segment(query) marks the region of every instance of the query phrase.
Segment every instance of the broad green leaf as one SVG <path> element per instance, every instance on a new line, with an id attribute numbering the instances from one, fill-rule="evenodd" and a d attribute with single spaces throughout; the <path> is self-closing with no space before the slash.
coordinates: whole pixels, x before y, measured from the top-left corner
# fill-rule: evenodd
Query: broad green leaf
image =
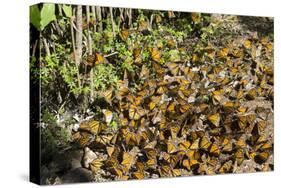
<path id="1" fill-rule="evenodd" d="M 71 5 L 63 5 L 63 7 L 62 7 L 64 12 L 66 16 L 66 17 L 71 18 L 72 16 L 72 9 Z"/>
<path id="2" fill-rule="evenodd" d="M 40 30 L 42 31 L 50 22 L 56 19 L 55 12 L 55 5 L 53 4 L 44 4 L 42 9 L 41 12 L 41 13 Z"/>
<path id="3" fill-rule="evenodd" d="M 38 5 L 33 5 L 31 6 L 30 7 L 30 23 L 39 30 L 40 30 L 40 19 L 41 21 L 40 16 L 40 11 L 38 7 Z"/>

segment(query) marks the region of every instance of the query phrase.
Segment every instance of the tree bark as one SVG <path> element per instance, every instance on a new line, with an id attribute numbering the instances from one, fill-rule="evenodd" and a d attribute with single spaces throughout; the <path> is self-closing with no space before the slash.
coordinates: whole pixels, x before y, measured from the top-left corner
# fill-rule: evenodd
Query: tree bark
<path id="1" fill-rule="evenodd" d="M 113 13 L 112 7 L 108 8 L 110 9 L 110 14 L 112 29 L 113 35 L 115 38 L 115 25 Z"/>
<path id="2" fill-rule="evenodd" d="M 88 50 L 89 48 L 88 53 L 90 55 L 92 55 L 93 51 L 92 53 L 92 44 L 91 31 L 89 26 L 90 24 L 90 7 L 88 6 L 86 6 L 86 16 L 87 22 L 88 38 Z M 92 100 L 94 96 L 94 92 L 93 79 L 93 69 L 91 69 L 90 72 L 90 99 Z"/>
<path id="3" fill-rule="evenodd" d="M 97 30 L 97 26 L 96 28 L 97 24 L 96 26 L 97 22 L 96 17 L 96 11 L 95 6 L 93 6 L 91 7 L 92 11 L 92 16 L 93 14 L 92 18 L 93 16 L 94 26 L 94 32 L 98 31 Z"/>
<path id="4" fill-rule="evenodd" d="M 129 13 L 128 11 L 129 15 L 129 27 L 132 28 L 132 9 L 129 9 Z"/>
<path id="5" fill-rule="evenodd" d="M 73 24 L 74 17 L 72 17 L 70 21 L 71 25 L 71 33 L 72 43 L 73 51 L 75 62 L 76 67 L 77 71 L 77 80 L 79 89 L 81 88 L 81 84 L 79 72 L 79 63 L 80 63 L 77 58 L 76 56 L 77 56 L 76 48 L 75 43 L 74 27 L 74 22 Z M 75 12 L 75 10 L 72 11 Z"/>
<path id="6" fill-rule="evenodd" d="M 76 20 L 76 29 L 77 27 L 76 34 L 76 64 L 80 65 L 82 56 L 82 37 L 83 39 L 82 32 L 82 5 L 78 5 L 77 7 Z"/>
<path id="7" fill-rule="evenodd" d="M 98 28 L 98 32 L 102 32 L 102 26 L 103 28 L 102 19 L 101 7 L 100 6 L 96 6 L 96 15 L 97 13 L 96 17 L 97 15 Z"/>

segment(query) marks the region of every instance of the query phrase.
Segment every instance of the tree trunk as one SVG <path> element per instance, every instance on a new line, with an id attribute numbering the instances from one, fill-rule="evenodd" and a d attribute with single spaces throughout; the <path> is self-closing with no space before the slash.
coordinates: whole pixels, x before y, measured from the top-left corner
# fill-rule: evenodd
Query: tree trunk
<path id="1" fill-rule="evenodd" d="M 79 66 L 80 62 L 77 57 L 77 55 L 75 43 L 76 39 L 75 41 L 74 28 L 74 22 L 73 24 L 74 17 L 72 17 L 70 21 L 71 25 L 71 33 L 72 43 L 73 51 L 75 62 L 76 67 L 77 71 L 77 80 L 79 89 L 81 88 L 81 84 L 79 72 Z M 75 12 L 75 10 L 72 11 Z"/>
<path id="2" fill-rule="evenodd" d="M 86 14 L 87 22 L 88 38 L 88 50 L 89 48 L 88 54 L 91 55 L 92 55 L 92 44 L 91 31 L 89 25 L 90 27 L 90 7 L 88 6 L 86 6 Z M 93 78 L 93 69 L 91 69 L 90 72 L 90 99 L 92 100 L 94 96 Z"/>
<path id="3" fill-rule="evenodd" d="M 114 18 L 113 14 L 112 7 L 108 8 L 110 9 L 110 14 L 112 29 L 113 35 L 115 38 L 115 27 Z"/>
<path id="4" fill-rule="evenodd" d="M 97 30 L 96 27 L 97 29 L 96 25 L 97 27 L 96 23 L 97 25 L 96 15 L 96 11 L 95 6 L 93 6 L 91 7 L 92 11 L 92 15 L 94 16 L 92 16 L 94 23 L 94 32 L 98 31 Z"/>
<path id="5" fill-rule="evenodd" d="M 129 22 L 128 25 L 129 23 L 129 28 L 132 28 L 132 9 L 128 9 L 128 14 Z"/>
<path id="6" fill-rule="evenodd" d="M 76 60 L 75 60 L 78 65 L 81 63 L 82 53 L 82 36 L 83 38 L 82 33 L 82 5 L 78 5 L 77 7 L 76 20 L 76 29 L 77 27 L 76 34 Z"/>
<path id="7" fill-rule="evenodd" d="M 96 17 L 97 15 L 98 28 L 98 32 L 102 32 L 102 26 L 103 28 L 102 19 L 101 7 L 100 6 L 96 6 L 96 15 L 97 13 Z"/>

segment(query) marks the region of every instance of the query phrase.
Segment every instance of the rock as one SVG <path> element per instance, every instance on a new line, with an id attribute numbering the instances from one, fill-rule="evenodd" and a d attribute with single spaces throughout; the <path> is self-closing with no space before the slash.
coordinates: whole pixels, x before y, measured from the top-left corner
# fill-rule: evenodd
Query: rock
<path id="1" fill-rule="evenodd" d="M 84 152 L 83 160 L 83 164 L 85 168 L 89 168 L 89 164 L 95 159 L 97 158 L 97 155 L 91 150 L 87 147 L 85 147 Z"/>
<path id="2" fill-rule="evenodd" d="M 81 167 L 74 169 L 71 170 L 61 177 L 62 183 L 73 183 L 84 182 L 88 182 L 93 181 L 94 177 L 92 172 L 91 171 Z"/>
<path id="3" fill-rule="evenodd" d="M 68 150 L 63 153 L 59 153 L 54 156 L 52 161 L 48 166 L 49 171 L 52 173 L 63 173 L 71 169 L 73 169 L 81 167 L 81 162 L 83 154 L 83 151 L 81 150 Z"/>
<path id="4" fill-rule="evenodd" d="M 56 173 L 62 173 L 70 169 L 71 169 L 71 164 L 70 160 L 66 160 L 68 159 L 68 156 L 63 153 L 64 154 L 56 154 L 53 158 L 53 160 L 49 163 L 48 168 L 51 173 L 51 174 Z"/>
<path id="5" fill-rule="evenodd" d="M 47 181 L 50 176 L 50 173 L 48 168 L 44 165 L 43 166 L 42 165 L 40 170 L 41 176 L 40 183 L 43 184 L 47 184 Z"/>

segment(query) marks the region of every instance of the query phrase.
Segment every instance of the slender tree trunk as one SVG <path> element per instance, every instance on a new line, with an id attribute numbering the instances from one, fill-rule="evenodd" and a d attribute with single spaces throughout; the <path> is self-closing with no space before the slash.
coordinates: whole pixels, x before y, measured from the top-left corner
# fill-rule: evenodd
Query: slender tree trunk
<path id="1" fill-rule="evenodd" d="M 96 17 L 97 15 L 98 28 L 98 32 L 102 32 L 102 26 L 103 28 L 102 19 L 101 7 L 100 6 L 96 6 L 96 15 L 97 13 Z"/>
<path id="2" fill-rule="evenodd" d="M 83 39 L 82 30 L 82 5 L 78 5 L 77 7 L 76 20 L 76 29 L 77 27 L 76 34 L 76 63 L 79 65 L 81 61 L 82 55 L 82 37 Z"/>
<path id="3" fill-rule="evenodd" d="M 129 28 L 132 28 L 132 9 L 130 9 L 132 8 L 128 9 L 128 14 L 129 22 L 128 25 L 129 23 Z"/>
<path id="4" fill-rule="evenodd" d="M 88 48 L 89 46 L 88 50 L 89 48 L 88 54 L 91 55 L 92 55 L 92 44 L 91 31 L 89 27 L 90 21 L 90 7 L 88 6 L 86 6 L 86 14 L 87 22 L 88 38 Z M 91 69 L 90 72 L 90 99 L 92 100 L 94 96 L 94 92 L 93 79 L 93 69 Z"/>
<path id="5" fill-rule="evenodd" d="M 77 62 L 77 60 L 76 55 L 77 57 L 75 42 L 74 27 L 73 19 L 75 18 L 71 18 L 70 22 L 71 24 L 71 31 L 72 43 L 73 51 L 75 62 L 76 67 L 77 71 L 77 77 L 78 87 L 81 88 L 81 84 L 79 72 L 79 62 Z M 74 10 L 73 12 L 75 12 Z"/>
<path id="6" fill-rule="evenodd" d="M 97 30 L 97 29 L 96 25 L 97 27 L 96 22 L 97 24 L 96 15 L 96 11 L 95 6 L 93 6 L 91 7 L 92 11 L 92 15 L 94 16 L 92 16 L 94 23 L 94 32 L 98 31 Z"/>
<path id="7" fill-rule="evenodd" d="M 124 20 L 123 11 L 125 10 L 123 8 L 119 8 L 121 21 L 123 22 Z"/>
<path id="8" fill-rule="evenodd" d="M 113 35 L 115 38 L 115 25 L 113 13 L 112 7 L 108 8 L 110 9 L 110 14 L 112 29 Z"/>

